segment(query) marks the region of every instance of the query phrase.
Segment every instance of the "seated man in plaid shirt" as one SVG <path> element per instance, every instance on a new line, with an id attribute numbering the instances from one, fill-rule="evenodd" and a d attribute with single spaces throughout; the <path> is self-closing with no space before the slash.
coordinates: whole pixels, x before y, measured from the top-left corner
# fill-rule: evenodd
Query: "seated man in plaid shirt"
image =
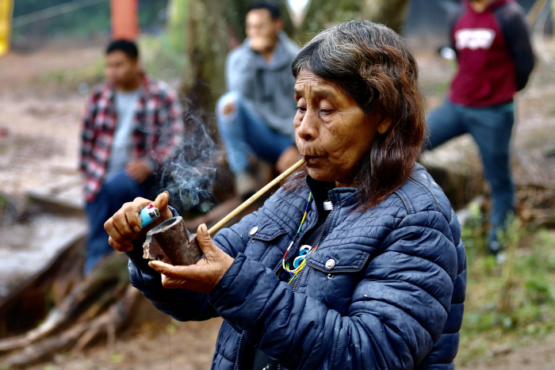
<path id="1" fill-rule="evenodd" d="M 111 43 L 107 48 L 105 73 L 108 81 L 96 89 L 90 96 L 86 105 L 83 120 L 80 169 L 85 179 L 86 212 L 89 220 L 90 232 L 87 242 L 87 252 L 84 273 L 88 274 L 102 257 L 113 249 L 108 245 L 108 236 L 103 226 L 106 220 L 118 210 L 124 203 L 132 201 L 135 197 L 143 197 L 152 185 L 152 175 L 157 166 L 172 158 L 182 141 L 184 127 L 181 115 L 181 109 L 177 95 L 168 85 L 147 76 L 141 71 L 137 46 L 131 41 L 118 40 Z"/>

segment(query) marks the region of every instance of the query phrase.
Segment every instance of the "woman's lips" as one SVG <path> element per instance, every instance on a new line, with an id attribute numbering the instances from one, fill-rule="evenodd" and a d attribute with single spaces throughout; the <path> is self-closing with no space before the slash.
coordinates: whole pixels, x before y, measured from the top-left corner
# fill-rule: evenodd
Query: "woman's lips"
<path id="1" fill-rule="evenodd" d="M 319 159 L 323 157 L 317 156 L 304 156 L 306 161 L 307 165 L 314 165 L 317 161 Z"/>

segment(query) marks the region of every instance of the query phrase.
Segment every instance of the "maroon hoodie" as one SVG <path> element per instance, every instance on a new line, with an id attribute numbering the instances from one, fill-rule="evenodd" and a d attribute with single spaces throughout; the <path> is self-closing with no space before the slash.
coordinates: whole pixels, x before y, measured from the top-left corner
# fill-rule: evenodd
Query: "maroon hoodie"
<path id="1" fill-rule="evenodd" d="M 532 50 L 528 28 L 525 21 L 524 10 L 513 0 L 495 0 L 485 11 L 480 13 L 473 10 L 467 0 L 463 0 L 463 6 L 450 16 L 450 25 L 452 46 L 457 53 L 458 65 L 458 71 L 451 85 L 450 99 L 453 103 L 473 107 L 486 107 L 511 102 L 515 94 L 525 87 L 534 65 L 534 56 Z"/>

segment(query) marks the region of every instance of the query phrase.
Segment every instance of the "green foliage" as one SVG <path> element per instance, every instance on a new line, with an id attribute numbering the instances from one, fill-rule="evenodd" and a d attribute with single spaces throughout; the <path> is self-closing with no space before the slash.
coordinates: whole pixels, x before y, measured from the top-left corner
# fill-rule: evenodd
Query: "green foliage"
<path id="1" fill-rule="evenodd" d="M 57 36 L 88 37 L 103 32 L 107 32 L 110 28 L 110 10 L 109 1 L 106 1 L 53 17 L 35 22 L 19 27 L 14 27 L 13 32 L 13 36 L 29 36 L 43 38 Z M 18 16 L 28 14 L 37 11 L 47 9 L 55 5 L 59 5 L 68 2 L 65 0 L 52 0 L 48 1 L 27 0 L 23 1 L 14 1 L 14 19 Z M 18 3 L 22 4 L 23 6 L 18 7 Z"/>
<path id="2" fill-rule="evenodd" d="M 499 348 L 524 345 L 544 337 L 555 329 L 555 252 L 553 248 L 555 242 L 555 232 L 543 230 L 538 232 L 529 231 L 515 219 L 502 237 L 505 244 L 514 242 L 515 250 L 511 275 L 507 280 L 508 257 L 504 263 L 498 263 L 494 257 L 487 254 L 483 221 L 483 216 L 477 207 L 472 212 L 472 217 L 463 230 L 462 235 L 467 249 L 468 283 L 459 353 L 457 357 L 458 364 L 467 364 L 473 361 L 479 361 L 495 352 Z M 502 312 L 499 306 L 503 294 L 510 294 L 509 309 Z"/>
<path id="3" fill-rule="evenodd" d="M 74 37 L 89 37 L 101 33 L 109 32 L 111 23 L 110 14 L 110 1 L 106 0 L 77 10 L 42 20 L 23 26 L 14 28 L 13 32 L 14 36 L 31 36 L 43 38 L 55 36 Z M 167 6 L 168 0 L 149 0 L 140 2 L 138 12 L 139 20 L 139 24 L 142 29 L 147 29 L 161 25 L 163 21 L 159 16 L 160 12 Z M 65 4 L 70 2 L 70 0 L 18 0 L 14 2 L 14 18 L 50 8 L 54 6 Z"/>
<path id="4" fill-rule="evenodd" d="M 187 58 L 169 46 L 170 41 L 167 34 L 163 33 L 157 36 L 143 34 L 139 37 L 138 42 L 141 53 L 141 62 L 146 71 L 151 75 L 157 78 L 168 81 L 176 78 L 181 79 L 185 78 L 185 71 L 187 71 Z M 81 83 L 85 83 L 92 87 L 100 83 L 104 80 L 104 56 L 100 54 L 93 64 L 62 70 L 53 70 L 40 74 L 36 82 L 44 84 L 54 84 L 71 88 L 77 88 Z"/>
<path id="5" fill-rule="evenodd" d="M 166 328 L 166 332 L 168 335 L 172 335 L 176 332 L 180 325 L 180 322 L 176 320 L 172 319 L 170 323 L 171 324 L 168 324 Z"/>
<path id="6" fill-rule="evenodd" d="M 155 77 L 166 81 L 177 78 L 183 79 L 188 68 L 188 61 L 184 54 L 171 47 L 171 39 L 166 32 L 156 36 L 150 35 L 140 35 L 138 42 L 142 54 L 141 61 L 146 71 Z"/>
<path id="7" fill-rule="evenodd" d="M 433 95 L 440 97 L 442 97 L 446 95 L 447 94 L 450 87 L 450 82 L 446 80 L 447 81 L 442 81 L 434 84 L 433 89 Z"/>
<path id="8" fill-rule="evenodd" d="M 551 290 L 550 283 L 542 277 L 535 277 L 527 280 L 524 284 L 525 292 L 528 299 L 532 302 L 536 304 L 540 304 L 548 302 L 551 300 Z"/>
<path id="9" fill-rule="evenodd" d="M 89 86 L 93 86 L 101 82 L 104 78 L 104 56 L 99 56 L 93 64 L 85 65 L 79 67 L 61 70 L 53 70 L 40 74 L 36 82 L 44 84 L 53 84 L 65 86 L 72 88 L 76 88 L 79 84 L 84 83 L 88 84 Z"/>
<path id="10" fill-rule="evenodd" d="M 125 358 L 123 354 L 114 353 L 109 356 L 111 362 L 114 363 L 119 363 L 123 362 Z"/>

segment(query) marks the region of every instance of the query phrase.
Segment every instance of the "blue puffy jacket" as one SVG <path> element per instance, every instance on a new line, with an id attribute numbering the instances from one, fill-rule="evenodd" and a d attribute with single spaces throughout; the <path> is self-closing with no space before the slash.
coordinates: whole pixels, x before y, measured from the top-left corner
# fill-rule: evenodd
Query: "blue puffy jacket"
<path id="1" fill-rule="evenodd" d="M 167 290 L 162 287 L 159 276 L 139 256 L 140 250 L 130 254 L 129 270 L 132 284 L 141 291 L 157 308 L 179 320 L 203 320 L 218 316 L 225 320 L 218 336 L 212 369 L 240 369 L 244 349 L 247 342 L 260 349 L 288 369 L 454 369 L 453 360 L 457 352 L 462 319 L 466 280 L 465 250 L 460 238 L 460 227 L 449 202 L 439 187 L 422 167 L 417 164 L 410 179 L 398 190 L 377 206 L 363 212 L 356 211 L 357 199 L 355 188 L 339 188 L 329 191 L 329 198 L 333 204 L 325 234 L 316 252 L 307 257 L 307 266 L 292 286 L 278 279 L 276 272 L 286 249 L 293 239 L 306 205 L 309 189 L 308 185 L 296 191 L 281 189 L 258 211 L 244 218 L 237 224 L 218 233 L 214 240 L 219 247 L 236 260 L 210 295 L 183 290 Z M 313 211 L 308 215 L 303 234 L 316 224 L 317 211 L 313 203 Z"/>

